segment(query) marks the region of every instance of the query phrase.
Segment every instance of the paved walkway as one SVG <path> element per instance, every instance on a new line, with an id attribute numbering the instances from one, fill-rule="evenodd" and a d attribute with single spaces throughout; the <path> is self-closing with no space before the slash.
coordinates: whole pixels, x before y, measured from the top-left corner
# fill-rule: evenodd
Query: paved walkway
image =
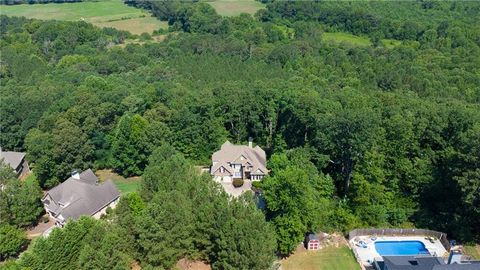
<path id="1" fill-rule="evenodd" d="M 237 188 L 233 186 L 234 185 L 230 182 L 221 182 L 221 184 L 223 187 L 226 193 L 234 197 L 238 197 L 246 191 L 251 190 L 252 184 L 251 180 L 244 180 L 244 182 L 243 186 Z"/>

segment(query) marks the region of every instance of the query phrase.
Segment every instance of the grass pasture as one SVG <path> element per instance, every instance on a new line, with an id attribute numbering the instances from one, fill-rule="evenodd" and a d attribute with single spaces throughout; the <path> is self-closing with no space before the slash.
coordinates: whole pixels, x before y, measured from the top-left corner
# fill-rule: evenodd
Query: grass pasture
<path id="1" fill-rule="evenodd" d="M 307 251 L 305 250 L 296 252 L 287 259 L 282 262 L 282 269 L 285 270 L 358 270 L 360 267 L 351 250 L 346 246 L 335 247 L 331 246 L 322 249 L 318 251 Z"/>
<path id="2" fill-rule="evenodd" d="M 140 188 L 141 181 L 141 177 L 135 177 L 125 178 L 115 173 L 110 170 L 99 170 L 95 172 L 101 182 L 111 179 L 115 185 L 116 185 L 119 190 L 121 194 L 124 194 L 136 191 Z"/>
<path id="3" fill-rule="evenodd" d="M 367 37 L 357 36 L 349 33 L 341 32 L 324 32 L 322 36 L 323 40 L 328 42 L 343 43 L 347 43 L 352 45 L 361 46 L 369 46 L 371 45 L 371 41 Z"/>
<path id="4" fill-rule="evenodd" d="M 225 16 L 237 16 L 242 13 L 254 14 L 260 9 L 264 8 L 266 6 L 258 1 L 252 0 L 211 0 L 206 2 L 214 7 L 218 14 Z"/>
<path id="5" fill-rule="evenodd" d="M 23 16 L 29 18 L 34 18 L 44 20 L 62 20 L 73 21 L 84 20 L 100 27 L 113 27 L 121 30 L 125 30 L 134 34 L 151 33 L 155 30 L 167 27 L 167 23 L 158 20 L 145 10 L 139 9 L 125 5 L 122 0 L 104 0 L 106 1 L 92 2 L 64 3 L 60 4 L 55 3 L 30 5 L 28 4 L 7 6 L 3 4 L 0 8 L 0 14 L 11 16 Z"/>

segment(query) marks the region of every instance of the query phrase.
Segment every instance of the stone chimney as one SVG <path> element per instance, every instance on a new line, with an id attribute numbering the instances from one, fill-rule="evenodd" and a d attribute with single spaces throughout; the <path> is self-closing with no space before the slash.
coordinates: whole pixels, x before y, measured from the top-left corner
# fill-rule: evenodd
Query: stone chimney
<path id="1" fill-rule="evenodd" d="M 78 180 L 80 179 L 80 175 L 78 171 L 76 170 L 71 173 L 72 178 Z"/>
<path id="2" fill-rule="evenodd" d="M 249 148 L 253 148 L 253 144 L 252 137 L 249 137 L 248 142 L 248 144 Z"/>

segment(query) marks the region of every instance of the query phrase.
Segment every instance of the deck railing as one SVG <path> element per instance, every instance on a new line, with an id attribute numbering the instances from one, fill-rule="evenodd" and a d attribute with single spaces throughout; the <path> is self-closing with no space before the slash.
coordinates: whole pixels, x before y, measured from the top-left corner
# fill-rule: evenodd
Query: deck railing
<path id="1" fill-rule="evenodd" d="M 437 238 L 442 244 L 447 251 L 450 251 L 451 247 L 446 234 L 441 232 L 429 230 L 421 229 L 393 229 L 389 228 L 379 229 L 371 229 L 365 228 L 367 229 L 355 229 L 349 232 L 348 236 L 350 240 L 358 236 L 372 235 L 381 236 L 428 236 Z"/>

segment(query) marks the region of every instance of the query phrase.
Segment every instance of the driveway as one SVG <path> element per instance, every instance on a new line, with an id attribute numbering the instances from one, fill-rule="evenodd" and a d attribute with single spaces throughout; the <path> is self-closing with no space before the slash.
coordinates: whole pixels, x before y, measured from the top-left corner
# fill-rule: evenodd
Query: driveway
<path id="1" fill-rule="evenodd" d="M 251 190 L 252 184 L 251 180 L 244 180 L 244 184 L 240 187 L 237 188 L 233 186 L 234 185 L 230 182 L 221 182 L 221 184 L 223 187 L 226 193 L 234 197 L 238 197 L 246 191 Z"/>
<path id="2" fill-rule="evenodd" d="M 48 216 L 49 217 L 49 221 L 46 223 L 39 221 L 39 223 L 34 227 L 28 230 L 27 231 L 27 235 L 29 239 L 36 238 L 34 237 L 40 236 L 46 231 L 55 226 L 55 220 Z"/>

